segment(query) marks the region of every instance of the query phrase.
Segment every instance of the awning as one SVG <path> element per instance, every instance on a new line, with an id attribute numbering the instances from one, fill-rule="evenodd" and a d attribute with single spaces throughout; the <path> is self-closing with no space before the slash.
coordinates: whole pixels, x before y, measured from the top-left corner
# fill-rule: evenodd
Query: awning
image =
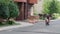
<path id="1" fill-rule="evenodd" d="M 35 4 L 36 4 L 38 0 L 28 0 L 28 3 Z"/>
<path id="2" fill-rule="evenodd" d="M 13 0 L 16 2 L 27 2 L 27 0 Z"/>

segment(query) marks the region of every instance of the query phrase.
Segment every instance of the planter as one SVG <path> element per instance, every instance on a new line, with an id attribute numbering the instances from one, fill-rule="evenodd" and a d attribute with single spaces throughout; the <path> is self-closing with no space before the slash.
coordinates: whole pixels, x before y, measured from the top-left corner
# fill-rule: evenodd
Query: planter
<path id="1" fill-rule="evenodd" d="M 39 16 L 31 16 L 29 17 L 28 18 L 28 22 L 31 23 L 37 23 L 39 18 Z"/>

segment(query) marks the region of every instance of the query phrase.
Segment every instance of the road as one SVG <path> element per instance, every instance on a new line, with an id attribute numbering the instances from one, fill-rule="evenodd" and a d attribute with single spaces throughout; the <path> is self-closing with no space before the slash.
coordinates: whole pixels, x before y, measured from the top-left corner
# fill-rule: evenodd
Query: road
<path id="1" fill-rule="evenodd" d="M 0 31 L 0 34 L 60 34 L 60 20 L 55 20 L 57 21 L 51 21 L 49 26 L 46 26 L 44 21 L 42 22 L 43 21 L 38 22 L 32 26 L 19 28 L 13 29 L 8 30 Z"/>

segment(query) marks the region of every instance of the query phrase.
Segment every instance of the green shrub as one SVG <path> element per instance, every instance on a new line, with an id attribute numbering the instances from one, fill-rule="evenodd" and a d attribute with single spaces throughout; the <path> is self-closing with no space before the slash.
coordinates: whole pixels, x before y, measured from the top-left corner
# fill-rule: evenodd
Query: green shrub
<path id="1" fill-rule="evenodd" d="M 0 3 L 0 18 L 1 18 L 5 19 L 9 17 L 9 12 L 8 5 L 7 5 L 4 3 Z"/>
<path id="2" fill-rule="evenodd" d="M 0 18 L 5 19 L 9 22 L 6 23 L 10 24 L 13 24 L 14 22 L 13 21 L 9 21 L 9 19 L 14 18 L 15 18 L 19 15 L 19 11 L 17 6 L 14 2 L 13 0 L 9 1 L 10 0 L 0 0 Z"/>
<path id="3" fill-rule="evenodd" d="M 15 4 L 13 0 L 9 1 L 10 0 L 1 0 L 0 3 L 0 18 L 7 19 L 14 18 L 18 16 L 19 15 L 19 11 L 16 3 Z"/>
<path id="4" fill-rule="evenodd" d="M 7 21 L 6 24 L 11 25 L 15 24 L 15 22 L 13 21 Z"/>
<path id="5" fill-rule="evenodd" d="M 0 24 L 0 25 L 4 25 L 1 21 Z"/>
<path id="6" fill-rule="evenodd" d="M 12 1 L 11 3 L 10 1 L 8 8 L 9 6 L 9 10 L 10 16 L 8 17 L 12 18 L 17 17 L 19 15 L 19 11 L 17 5 Z"/>
<path id="7" fill-rule="evenodd" d="M 60 17 L 60 14 L 56 13 L 54 13 L 52 17 L 52 19 L 56 19 Z"/>

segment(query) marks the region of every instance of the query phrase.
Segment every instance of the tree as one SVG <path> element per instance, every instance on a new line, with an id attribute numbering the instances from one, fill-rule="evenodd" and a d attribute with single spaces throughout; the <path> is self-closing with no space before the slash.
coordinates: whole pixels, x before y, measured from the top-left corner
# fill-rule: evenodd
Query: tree
<path id="1" fill-rule="evenodd" d="M 7 4 L 3 3 L 0 2 L 0 18 L 5 19 L 7 19 L 9 16 L 9 9 Z"/>
<path id="2" fill-rule="evenodd" d="M 42 11 L 46 14 L 50 14 L 57 13 L 59 12 L 58 9 L 57 3 L 58 4 L 56 0 L 47 1 L 49 0 L 47 0 L 44 5 L 44 11 Z"/>
<path id="3" fill-rule="evenodd" d="M 55 0 L 51 0 L 53 1 L 51 2 L 49 8 L 48 6 L 49 13 L 48 14 L 58 13 L 58 9 L 57 4 Z"/>
<path id="4" fill-rule="evenodd" d="M 9 18 L 14 18 L 18 16 L 19 15 L 19 11 L 17 5 L 12 1 L 10 2 L 8 8 L 9 6 L 9 15 L 10 13 Z"/>
<path id="5" fill-rule="evenodd" d="M 0 18 L 5 19 L 8 21 L 10 18 L 14 18 L 18 16 L 19 12 L 17 5 L 15 4 L 13 0 L 0 0 Z"/>

